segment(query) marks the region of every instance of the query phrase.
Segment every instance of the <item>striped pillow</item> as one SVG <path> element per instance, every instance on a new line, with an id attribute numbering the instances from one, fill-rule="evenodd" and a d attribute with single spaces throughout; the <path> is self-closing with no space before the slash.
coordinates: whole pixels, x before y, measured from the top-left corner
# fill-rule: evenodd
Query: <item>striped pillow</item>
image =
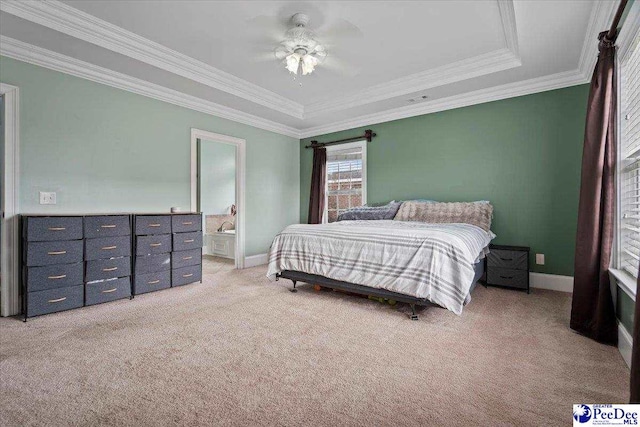
<path id="1" fill-rule="evenodd" d="M 465 223 L 478 226 L 486 231 L 490 230 L 493 211 L 493 207 L 490 203 L 485 201 L 475 202 L 460 202 L 448 203 L 442 202 L 428 203 L 422 202 L 408 201 L 403 203 L 393 220 L 403 221 L 416 221 L 428 223 Z"/>
<path id="2" fill-rule="evenodd" d="M 344 212 L 339 215 L 337 221 L 352 220 L 390 220 L 394 218 L 402 202 L 397 202 L 393 201 L 383 206 L 362 206 L 350 209 Z"/>

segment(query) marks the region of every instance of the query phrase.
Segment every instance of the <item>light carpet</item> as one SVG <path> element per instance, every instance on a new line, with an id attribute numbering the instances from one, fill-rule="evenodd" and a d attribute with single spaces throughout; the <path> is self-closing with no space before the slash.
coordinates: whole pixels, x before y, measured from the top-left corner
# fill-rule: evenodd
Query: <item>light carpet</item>
<path id="1" fill-rule="evenodd" d="M 395 308 L 362 298 L 331 292 L 316 292 L 304 284 L 298 293 L 289 293 L 290 281 L 271 283 L 265 278 L 265 266 L 240 271 L 207 260 L 203 282 L 107 304 L 31 319 L 25 324 L 15 319 L 0 319 L 0 426 L 48 425 L 145 425 L 368 425 L 492 425 L 569 425 L 572 421 L 572 403 L 622 403 L 628 400 L 628 370 L 616 348 L 600 345 L 569 330 L 570 295 L 534 289 L 532 294 L 478 286 L 461 317 L 435 306 L 422 311 L 419 322 L 408 320 L 406 307 Z"/>

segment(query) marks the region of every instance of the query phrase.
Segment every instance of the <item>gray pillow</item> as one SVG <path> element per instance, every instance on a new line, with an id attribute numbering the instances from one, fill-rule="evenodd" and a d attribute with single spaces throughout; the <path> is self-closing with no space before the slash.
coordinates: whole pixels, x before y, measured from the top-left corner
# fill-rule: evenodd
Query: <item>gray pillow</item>
<path id="1" fill-rule="evenodd" d="M 337 221 L 352 220 L 390 220 L 394 218 L 402 203 L 400 202 L 393 201 L 383 206 L 362 206 L 350 209 L 344 212 L 339 215 Z"/>

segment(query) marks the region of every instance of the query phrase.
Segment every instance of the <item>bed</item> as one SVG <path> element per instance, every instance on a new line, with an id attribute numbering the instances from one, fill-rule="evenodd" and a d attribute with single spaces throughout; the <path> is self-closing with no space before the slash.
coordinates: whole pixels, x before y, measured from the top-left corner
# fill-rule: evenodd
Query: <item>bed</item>
<path id="1" fill-rule="evenodd" d="M 418 319 L 414 307 L 436 304 L 460 315 L 465 304 L 470 302 L 470 293 L 484 271 L 484 258 L 488 252 L 488 245 L 495 236 L 492 232 L 471 224 L 459 223 L 434 224 L 411 221 L 386 220 L 364 221 L 356 220 L 314 225 L 301 224 L 289 226 L 276 236 L 270 250 L 267 276 L 272 280 L 283 278 L 292 280 L 295 286 L 298 281 L 358 293 L 392 299 L 410 304 L 412 309 L 411 319 Z"/>

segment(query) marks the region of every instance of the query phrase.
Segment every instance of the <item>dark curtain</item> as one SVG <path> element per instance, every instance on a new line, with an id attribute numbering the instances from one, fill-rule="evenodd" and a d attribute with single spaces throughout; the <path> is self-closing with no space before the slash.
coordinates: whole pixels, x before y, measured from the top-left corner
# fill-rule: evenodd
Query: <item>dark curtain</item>
<path id="1" fill-rule="evenodd" d="M 630 403 L 640 403 L 640 304 L 636 301 L 634 315 L 634 326 L 632 336 L 633 343 L 631 364 L 630 387 Z M 637 286 L 636 295 L 640 295 L 640 267 L 637 282 Z"/>
<path id="2" fill-rule="evenodd" d="M 617 345 L 617 326 L 608 273 L 611 253 L 614 222 L 615 190 L 615 164 L 616 160 L 615 131 L 616 118 L 615 39 L 611 40 L 606 37 L 606 31 L 599 34 L 599 53 L 597 63 L 592 77 L 588 104 L 583 152 L 579 209 L 575 256 L 574 283 L 570 327 L 576 331 L 602 343 L 613 345 Z"/>
<path id="3" fill-rule="evenodd" d="M 320 224 L 322 221 L 322 217 L 324 209 L 326 176 L 326 163 L 327 157 L 326 152 L 326 148 L 314 148 L 310 196 L 309 204 L 308 223 L 311 224 Z"/>

